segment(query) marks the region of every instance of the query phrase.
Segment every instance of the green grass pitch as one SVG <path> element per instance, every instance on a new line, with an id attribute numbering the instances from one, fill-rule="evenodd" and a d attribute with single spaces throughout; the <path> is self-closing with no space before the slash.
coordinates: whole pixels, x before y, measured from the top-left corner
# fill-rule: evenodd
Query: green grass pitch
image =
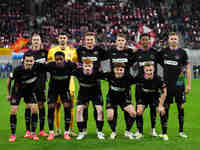
<path id="1" fill-rule="evenodd" d="M 109 135 L 111 131 L 108 125 L 107 121 L 105 121 L 104 128 L 103 130 L 107 140 L 101 141 L 96 138 L 96 127 L 95 123 L 93 119 L 93 109 L 91 105 L 89 111 L 88 134 L 87 138 L 81 141 L 76 141 L 75 137 L 70 141 L 65 141 L 62 136 L 57 138 L 53 141 L 48 141 L 44 138 L 40 138 L 40 141 L 33 141 L 29 139 L 24 139 L 23 137 L 25 133 L 24 108 L 24 104 L 22 101 L 19 108 L 18 116 L 17 129 L 17 139 L 15 143 L 9 143 L 8 140 L 10 134 L 9 125 L 9 103 L 6 98 L 7 91 L 6 90 L 6 79 L 0 79 L 0 144 L 0 150 L 48 150 L 63 150 L 61 149 L 70 150 L 130 150 L 135 150 L 139 149 L 144 150 L 198 150 L 200 146 L 200 109 L 199 90 L 200 80 L 194 79 L 192 81 L 192 88 L 191 92 L 187 97 L 187 102 L 185 105 L 185 123 L 184 128 L 189 137 L 188 139 L 183 139 L 177 136 L 178 134 L 178 120 L 176 104 L 171 106 L 169 119 L 168 128 L 169 141 L 163 141 L 158 138 L 153 138 L 149 135 L 150 131 L 150 115 L 148 109 L 146 111 L 144 115 L 144 139 L 140 140 L 131 140 L 125 139 L 123 135 L 125 127 L 124 123 L 125 124 L 122 113 L 120 110 L 118 119 L 117 134 L 118 134 L 117 139 L 113 141 L 109 139 Z M 104 97 L 104 99 L 107 89 L 106 83 L 103 82 L 102 86 Z M 160 122 L 158 116 L 157 125 L 157 132 L 160 133 Z M 75 132 L 77 132 L 76 121 L 74 124 Z M 135 132 L 136 126 L 134 123 L 132 131 Z M 46 131 L 48 131 L 47 122 L 46 120 Z M 61 122 L 63 125 L 63 118 Z M 106 113 L 103 114 L 106 116 Z M 134 97 L 133 102 L 134 104 Z"/>

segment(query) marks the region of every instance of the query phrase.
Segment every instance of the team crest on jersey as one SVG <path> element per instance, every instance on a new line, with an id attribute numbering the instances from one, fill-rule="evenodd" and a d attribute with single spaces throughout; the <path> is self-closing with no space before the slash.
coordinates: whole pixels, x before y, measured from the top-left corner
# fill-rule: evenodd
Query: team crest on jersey
<path id="1" fill-rule="evenodd" d="M 166 54 L 164 54 L 164 58 L 167 58 L 169 56 Z"/>
<path id="2" fill-rule="evenodd" d="M 155 59 L 155 56 L 154 55 L 150 55 L 151 60 L 152 59 Z"/>
<path id="3" fill-rule="evenodd" d="M 82 51 L 82 55 L 85 55 L 87 53 L 84 51 Z"/>
<path id="4" fill-rule="evenodd" d="M 175 59 L 179 60 L 177 59 L 180 59 L 180 57 L 181 56 L 177 55 L 176 54 Z"/>
<path id="5" fill-rule="evenodd" d="M 138 59 L 141 59 L 142 57 L 143 56 L 138 56 Z"/>
<path id="6" fill-rule="evenodd" d="M 98 51 L 94 51 L 94 54 L 97 55 L 98 55 Z"/>
<path id="7" fill-rule="evenodd" d="M 128 54 L 127 53 L 124 54 L 127 58 Z"/>

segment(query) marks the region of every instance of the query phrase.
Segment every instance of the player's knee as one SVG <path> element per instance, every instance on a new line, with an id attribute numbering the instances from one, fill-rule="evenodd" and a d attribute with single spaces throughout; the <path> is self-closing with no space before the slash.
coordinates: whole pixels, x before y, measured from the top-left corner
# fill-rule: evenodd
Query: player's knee
<path id="1" fill-rule="evenodd" d="M 16 107 L 12 107 L 11 105 L 11 114 L 14 115 L 17 113 L 17 108 Z"/>
<path id="2" fill-rule="evenodd" d="M 114 119 L 114 115 L 111 113 L 107 113 L 107 119 L 108 121 L 112 121 Z"/>
<path id="3" fill-rule="evenodd" d="M 108 121 L 112 121 L 114 118 L 114 110 L 112 109 L 107 109 L 107 119 Z"/>
<path id="4" fill-rule="evenodd" d="M 143 113 L 143 111 L 139 110 L 138 109 L 136 114 L 137 116 L 141 116 Z"/>
<path id="5" fill-rule="evenodd" d="M 84 108 L 80 106 L 77 106 L 77 114 L 82 114 L 84 110 Z"/>
<path id="6" fill-rule="evenodd" d="M 136 118 L 136 114 L 135 110 L 130 110 L 130 112 L 129 113 L 132 118 Z"/>
<path id="7" fill-rule="evenodd" d="M 103 118 L 103 108 L 101 107 L 97 107 L 96 110 L 97 112 L 98 120 L 102 120 Z"/>
<path id="8" fill-rule="evenodd" d="M 31 107 L 31 112 L 33 113 L 37 113 L 38 109 L 38 108 L 37 104 L 33 104 Z"/>
<path id="9" fill-rule="evenodd" d="M 184 104 L 181 104 L 179 105 L 180 109 L 184 109 Z"/>
<path id="10" fill-rule="evenodd" d="M 31 105 L 27 104 L 25 106 L 26 109 L 30 108 L 30 106 Z"/>

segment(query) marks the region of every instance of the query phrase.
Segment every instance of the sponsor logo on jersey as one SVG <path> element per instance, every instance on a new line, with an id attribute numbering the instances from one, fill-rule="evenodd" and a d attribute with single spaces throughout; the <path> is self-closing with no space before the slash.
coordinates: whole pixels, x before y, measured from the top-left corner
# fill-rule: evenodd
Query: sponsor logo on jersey
<path id="1" fill-rule="evenodd" d="M 98 51 L 94 51 L 94 54 L 97 55 L 98 55 Z"/>
<path id="2" fill-rule="evenodd" d="M 56 80 L 63 80 L 68 79 L 68 76 L 67 75 L 63 76 L 59 76 L 53 75 L 52 78 Z"/>
<path id="3" fill-rule="evenodd" d="M 168 60 L 164 60 L 164 64 L 176 66 L 178 65 L 178 62 L 176 61 Z"/>
<path id="4" fill-rule="evenodd" d="M 42 59 L 37 59 L 36 62 L 41 63 L 45 63 L 46 62 L 46 58 L 40 58 Z"/>
<path id="5" fill-rule="evenodd" d="M 110 88 L 114 91 L 123 92 L 127 89 L 125 88 L 116 87 L 111 85 Z"/>
<path id="6" fill-rule="evenodd" d="M 34 77 L 25 81 L 23 81 L 23 83 L 28 84 L 30 84 L 36 81 L 37 79 L 37 77 Z"/>
<path id="7" fill-rule="evenodd" d="M 98 60 L 97 57 L 91 57 L 87 56 L 89 57 L 82 57 L 82 61 L 86 59 L 91 59 L 93 61 L 97 61 Z"/>
<path id="8" fill-rule="evenodd" d="M 139 62 L 139 66 L 144 66 L 145 63 L 148 63 L 153 65 L 154 63 L 155 65 L 154 61 L 146 61 L 142 62 Z"/>
<path id="9" fill-rule="evenodd" d="M 116 59 L 112 59 L 112 62 L 115 63 L 124 63 L 128 62 L 128 59 L 126 58 L 120 58 Z"/>

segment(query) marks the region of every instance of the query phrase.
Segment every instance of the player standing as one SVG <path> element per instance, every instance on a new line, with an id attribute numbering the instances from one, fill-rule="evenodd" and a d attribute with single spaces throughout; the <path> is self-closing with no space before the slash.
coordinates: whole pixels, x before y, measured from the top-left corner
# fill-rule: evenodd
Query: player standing
<path id="1" fill-rule="evenodd" d="M 187 135 L 183 132 L 184 118 L 184 104 L 186 100 L 185 99 L 185 94 L 189 93 L 191 89 L 191 75 L 189 59 L 187 54 L 186 51 L 181 48 L 179 48 L 179 37 L 176 32 L 172 32 L 171 34 L 170 32 L 168 39 L 169 47 L 168 47 L 160 52 L 160 56 L 163 61 L 164 75 L 164 80 L 166 81 L 167 85 L 167 95 L 165 103 L 165 109 L 166 113 L 165 118 L 162 122 L 163 126 L 163 132 L 161 136 L 164 140 L 168 140 L 167 129 L 167 125 L 169 112 L 170 104 L 173 103 L 173 99 L 175 98 L 178 110 L 179 128 L 179 136 L 187 139 Z M 179 82 L 184 79 L 182 79 L 184 68 L 186 68 L 186 75 L 187 83 L 186 85 Z"/>
<path id="2" fill-rule="evenodd" d="M 55 59 L 54 54 L 58 51 L 64 52 L 65 54 L 65 60 L 68 60 L 72 62 L 77 62 L 77 54 L 76 49 L 71 47 L 67 45 L 68 37 L 66 32 L 60 32 L 58 36 L 58 46 L 56 46 L 50 49 L 48 55 L 48 61 L 54 61 Z M 59 96 L 57 103 L 55 111 L 55 116 L 56 130 L 56 134 L 54 135 L 58 136 L 61 135 L 60 124 L 60 109 L 61 101 Z M 70 82 L 70 94 L 72 98 L 72 99 L 73 104 L 76 100 L 75 99 L 75 86 L 74 79 L 75 78 L 71 77 Z M 73 109 L 72 107 L 71 114 L 72 114 L 70 128 L 70 133 L 72 136 L 76 136 L 76 135 L 73 131 L 73 124 L 74 116 Z"/>
<path id="3" fill-rule="evenodd" d="M 38 87 L 37 91 L 36 89 L 36 96 L 39 106 L 39 113 L 40 125 L 40 129 L 39 136 L 48 136 L 48 134 L 44 132 L 45 118 L 45 108 L 46 94 L 45 96 L 46 88 L 46 81 L 47 79 L 46 72 L 40 72 L 39 75 L 39 79 L 38 84 L 40 84 Z M 40 35 L 36 33 L 34 33 L 32 37 L 31 43 L 32 43 L 30 50 L 27 52 L 32 52 L 33 56 L 34 56 L 35 62 L 44 64 L 45 62 L 46 64 L 47 60 L 48 51 L 42 48 L 42 41 Z M 28 104 L 26 106 L 25 112 L 26 130 L 25 138 L 29 138 L 31 135 L 30 130 L 31 114 L 31 110 Z"/>
<path id="4" fill-rule="evenodd" d="M 95 33 L 89 32 L 84 35 L 84 46 L 80 46 L 77 50 L 78 56 L 78 62 L 81 67 L 84 59 L 88 58 L 92 60 L 93 62 L 93 70 L 96 72 L 101 72 L 102 70 L 101 66 L 101 62 L 107 59 L 107 54 L 105 50 L 98 46 L 96 46 L 96 37 Z M 86 132 L 87 127 L 88 113 L 88 109 L 84 109 L 84 129 Z M 94 116 L 96 121 L 96 125 L 99 126 L 101 126 L 98 124 L 103 124 L 103 122 L 99 122 L 97 119 L 98 117 L 98 113 L 96 109 L 94 109 Z M 100 82 L 97 82 L 99 91 L 100 92 L 96 94 L 99 95 L 99 99 L 102 99 L 100 84 Z M 103 102 L 101 105 L 102 109 L 103 107 Z M 103 111 L 102 112 L 103 114 Z"/>
<path id="5" fill-rule="evenodd" d="M 157 53 L 154 49 L 149 47 L 150 41 L 150 36 L 147 34 L 142 34 L 140 37 L 141 48 L 138 49 L 133 55 L 133 61 L 135 62 L 138 69 L 138 74 L 139 76 L 143 76 L 144 74 L 144 64 L 147 63 L 153 64 L 155 67 L 155 74 L 157 74 L 157 64 L 160 63 L 160 59 L 158 54 Z M 137 127 L 140 128 L 143 126 L 143 118 L 142 114 L 143 106 L 140 100 L 138 95 L 142 92 L 142 87 L 138 84 L 136 84 L 135 92 L 135 96 L 137 108 Z M 150 105 L 151 126 L 152 129 L 151 134 L 153 136 L 157 136 L 156 129 L 155 131 L 156 119 L 156 108 L 154 105 Z M 138 132 L 137 131 L 135 135 L 137 139 L 138 137 L 138 139 L 143 137 L 142 132 L 143 134 L 143 131 L 141 131 L 142 133 Z"/>
<path id="6" fill-rule="evenodd" d="M 125 65 L 125 74 L 128 74 L 130 72 L 130 68 L 133 63 L 132 60 L 132 50 L 128 48 L 126 48 L 127 40 L 127 39 L 126 35 L 122 33 L 118 33 L 116 36 L 115 47 L 114 47 L 109 50 L 109 54 L 110 64 L 111 70 L 113 70 L 113 64 L 116 63 L 124 63 Z M 133 123 L 130 114 L 126 111 L 124 111 L 124 116 L 126 124 L 126 130 L 124 134 L 124 136 L 128 138 L 132 138 L 133 134 L 130 131 Z M 117 122 L 117 115 L 118 115 L 117 111 L 117 107 L 115 107 L 114 113 L 113 126 L 116 126 Z"/>

